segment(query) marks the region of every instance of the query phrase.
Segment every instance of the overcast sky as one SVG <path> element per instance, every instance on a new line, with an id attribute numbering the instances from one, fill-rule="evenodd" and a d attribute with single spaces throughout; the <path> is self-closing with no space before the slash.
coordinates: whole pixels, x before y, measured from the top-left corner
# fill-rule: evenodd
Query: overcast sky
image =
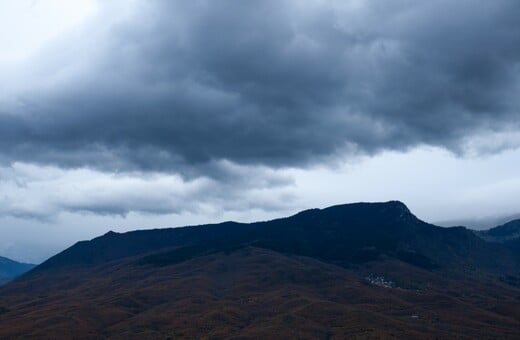
<path id="1" fill-rule="evenodd" d="M 250 221 L 288 215 L 302 209 L 358 201 L 402 200 L 417 216 L 431 222 L 491 219 L 520 214 L 520 2 L 516 0 L 476 1 L 361 0 L 257 1 L 34 0 L 0 1 L 0 254 L 20 260 L 38 262 L 78 240 L 91 238 L 105 232 L 234 220 Z"/>

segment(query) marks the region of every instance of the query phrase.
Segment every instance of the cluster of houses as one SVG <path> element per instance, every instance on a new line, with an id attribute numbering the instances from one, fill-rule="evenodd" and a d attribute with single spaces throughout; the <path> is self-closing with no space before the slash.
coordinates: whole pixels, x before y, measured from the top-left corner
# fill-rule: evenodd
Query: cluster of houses
<path id="1" fill-rule="evenodd" d="M 389 288 L 395 288 L 396 286 L 394 282 L 385 278 L 386 277 L 380 276 L 374 276 L 370 275 L 366 277 L 365 278 L 368 283 L 375 285 L 382 287 Z"/>

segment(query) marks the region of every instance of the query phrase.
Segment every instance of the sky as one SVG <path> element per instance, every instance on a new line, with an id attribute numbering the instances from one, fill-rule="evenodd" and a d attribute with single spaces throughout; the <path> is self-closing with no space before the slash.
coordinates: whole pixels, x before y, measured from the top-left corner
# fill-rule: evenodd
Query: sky
<path id="1" fill-rule="evenodd" d="M 0 0 L 0 256 L 38 263 L 80 240 L 89 239 L 111 230 L 121 232 L 143 228 L 168 227 L 234 220 L 247 222 L 285 216 L 304 209 L 360 201 L 402 200 L 420 219 L 445 225 L 464 224 L 481 229 L 520 214 L 520 61 L 520 2 L 513 0 L 482 1 L 362 0 L 266 0 L 262 1 L 90 0 Z"/>

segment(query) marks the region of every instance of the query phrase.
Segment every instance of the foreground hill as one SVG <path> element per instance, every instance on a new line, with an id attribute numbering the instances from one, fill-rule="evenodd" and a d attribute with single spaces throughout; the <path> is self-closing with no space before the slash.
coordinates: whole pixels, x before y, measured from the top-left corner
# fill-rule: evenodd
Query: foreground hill
<path id="1" fill-rule="evenodd" d="M 32 264 L 22 263 L 0 256 L 0 284 L 4 284 L 9 281 L 33 268 L 35 266 Z"/>
<path id="2" fill-rule="evenodd" d="M 520 269 L 516 250 L 499 243 L 485 241 L 466 228 L 442 228 L 420 221 L 400 202 L 352 204 L 305 211 L 288 218 L 251 224 L 227 223 L 194 227 L 141 231 L 119 234 L 111 232 L 90 241 L 79 243 L 52 258 L 20 278 L 0 289 L 0 337 L 149 338 L 196 338 L 205 337 L 228 338 L 344 338 L 419 337 L 520 338 L 520 288 L 515 285 Z"/>

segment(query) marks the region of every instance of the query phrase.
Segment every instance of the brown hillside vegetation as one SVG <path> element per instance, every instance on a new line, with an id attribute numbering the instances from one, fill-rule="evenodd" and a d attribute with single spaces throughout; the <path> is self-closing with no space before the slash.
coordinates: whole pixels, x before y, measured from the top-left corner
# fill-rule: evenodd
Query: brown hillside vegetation
<path id="1" fill-rule="evenodd" d="M 173 265 L 160 267 L 141 264 L 138 258 L 127 259 L 106 265 L 74 272 L 57 273 L 52 280 L 38 276 L 5 287 L 0 298 L 0 338 L 30 337 L 39 338 L 97 338 L 101 337 L 142 339 L 173 338 L 296 338 L 311 339 L 360 338 L 520 338 L 520 290 L 484 279 L 453 280 L 394 260 L 369 263 L 358 269 L 347 269 L 304 257 L 288 256 L 268 250 L 249 247 L 226 253 L 216 253 Z M 378 275 L 394 282 L 394 288 L 379 286 L 366 278 L 371 275 Z"/>

